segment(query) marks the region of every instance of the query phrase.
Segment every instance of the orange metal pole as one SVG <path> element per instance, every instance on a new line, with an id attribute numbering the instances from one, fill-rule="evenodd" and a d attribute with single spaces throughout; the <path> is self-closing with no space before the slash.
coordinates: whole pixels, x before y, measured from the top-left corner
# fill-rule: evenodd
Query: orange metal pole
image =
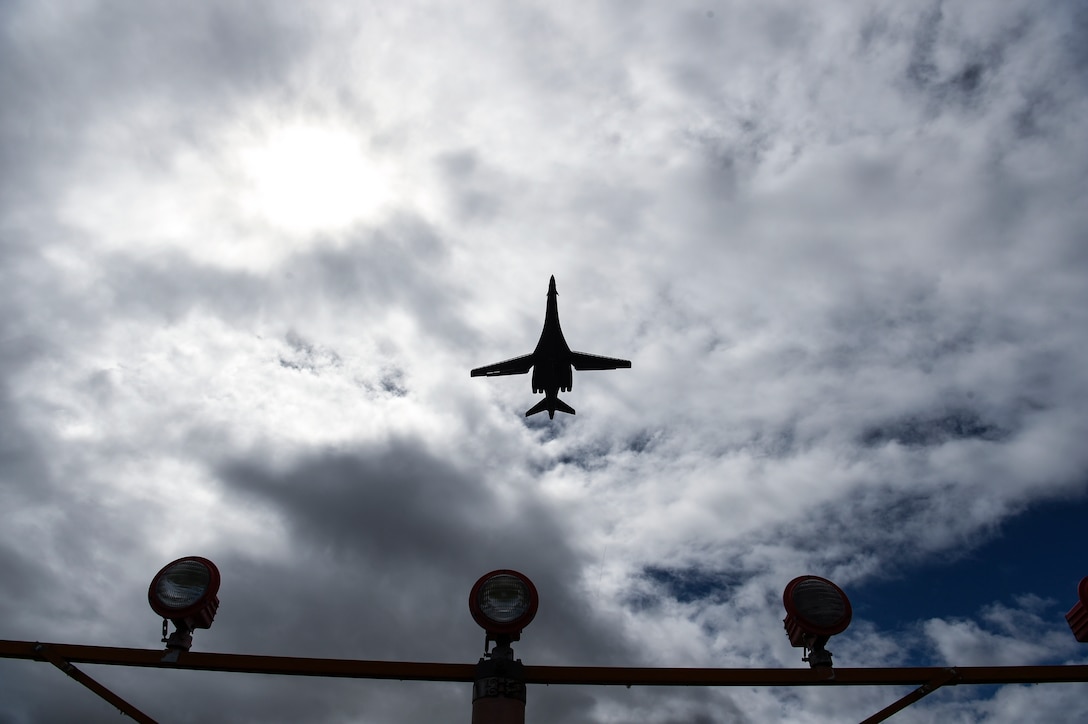
<path id="1" fill-rule="evenodd" d="M 861 724 L 877 724 L 886 720 L 899 711 L 914 703 L 944 685 L 958 683 L 958 672 L 954 667 L 946 670 L 941 676 L 936 677 L 929 682 L 863 721 Z"/>
<path id="2" fill-rule="evenodd" d="M 71 678 L 78 682 L 96 694 L 101 698 L 118 708 L 120 712 L 130 717 L 141 724 L 157 724 L 156 721 L 76 667 L 52 651 L 49 646 L 39 644 L 35 649 L 46 660 L 51 663 Z"/>

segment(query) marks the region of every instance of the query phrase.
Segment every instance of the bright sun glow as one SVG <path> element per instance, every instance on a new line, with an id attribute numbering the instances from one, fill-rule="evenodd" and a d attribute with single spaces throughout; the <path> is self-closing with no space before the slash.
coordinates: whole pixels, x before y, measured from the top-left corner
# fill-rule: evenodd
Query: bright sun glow
<path id="1" fill-rule="evenodd" d="M 388 201 L 391 195 L 389 175 L 372 159 L 365 154 L 359 138 L 344 130 L 298 124 L 272 133 L 261 143 L 245 148 L 240 156 L 251 187 L 251 194 L 247 200 L 248 210 L 274 225 L 296 232 L 330 231 L 342 228 L 373 215 Z"/>

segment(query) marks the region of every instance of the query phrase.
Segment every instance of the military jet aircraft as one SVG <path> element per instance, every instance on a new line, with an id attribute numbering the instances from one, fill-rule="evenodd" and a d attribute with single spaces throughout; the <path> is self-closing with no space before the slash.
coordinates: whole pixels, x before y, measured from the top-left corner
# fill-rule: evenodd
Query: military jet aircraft
<path id="1" fill-rule="evenodd" d="M 557 294 L 554 275 L 549 282 L 546 316 L 542 333 L 533 353 L 471 370 L 471 377 L 525 374 L 533 367 L 532 388 L 534 393 L 545 392 L 545 398 L 526 412 L 525 417 L 547 410 L 552 420 L 557 410 L 573 415 L 575 410 L 557 397 L 559 391 L 570 391 L 572 387 L 572 368 L 579 370 L 604 370 L 631 367 L 631 361 L 572 351 L 569 347 L 561 330 L 557 307 Z"/>

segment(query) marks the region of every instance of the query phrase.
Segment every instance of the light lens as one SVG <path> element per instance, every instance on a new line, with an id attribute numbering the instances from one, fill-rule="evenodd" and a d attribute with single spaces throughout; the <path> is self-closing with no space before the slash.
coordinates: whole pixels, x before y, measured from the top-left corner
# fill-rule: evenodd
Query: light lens
<path id="1" fill-rule="evenodd" d="M 155 596 L 162 605 L 168 608 L 179 610 L 193 605 L 204 595 L 211 581 L 211 573 L 208 567 L 200 561 L 190 559 L 179 561 L 162 573 L 155 588 Z"/>
<path id="2" fill-rule="evenodd" d="M 799 583 L 793 588 L 792 597 L 798 615 L 810 623 L 821 628 L 828 628 L 840 623 L 846 614 L 846 605 L 842 596 L 835 587 L 820 579 L 810 578 Z"/>
<path id="3" fill-rule="evenodd" d="M 481 586 L 477 595 L 477 602 L 480 612 L 491 621 L 501 624 L 510 623 L 524 616 L 529 610 L 532 602 L 530 590 L 526 583 L 516 576 L 508 574 L 500 574 L 490 578 Z"/>

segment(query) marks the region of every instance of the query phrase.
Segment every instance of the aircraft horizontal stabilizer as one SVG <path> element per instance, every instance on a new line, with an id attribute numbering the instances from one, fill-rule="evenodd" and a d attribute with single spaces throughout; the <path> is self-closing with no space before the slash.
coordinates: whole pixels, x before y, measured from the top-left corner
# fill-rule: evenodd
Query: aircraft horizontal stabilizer
<path id="1" fill-rule="evenodd" d="M 574 409 L 558 398 L 553 398 L 549 399 L 547 397 L 525 412 L 525 416 L 528 417 L 534 414 L 545 411 L 549 411 L 549 418 L 554 418 L 554 411 L 560 411 L 572 415 L 576 414 Z M 548 404 L 553 402 L 553 407 Z"/>

